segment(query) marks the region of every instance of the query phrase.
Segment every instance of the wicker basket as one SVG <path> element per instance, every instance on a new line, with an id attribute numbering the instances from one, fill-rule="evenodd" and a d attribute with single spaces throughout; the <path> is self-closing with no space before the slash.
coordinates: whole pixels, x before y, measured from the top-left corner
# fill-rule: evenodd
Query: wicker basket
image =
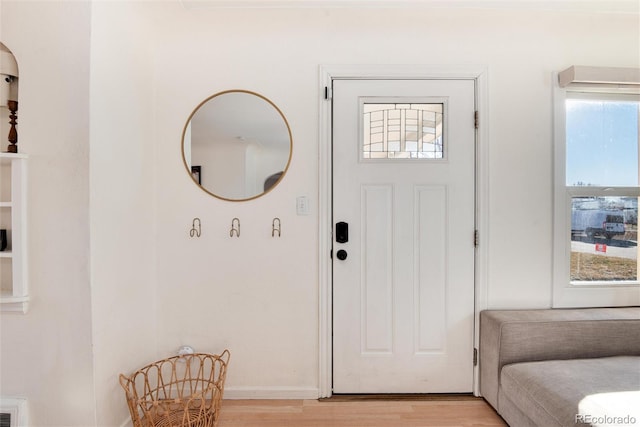
<path id="1" fill-rule="evenodd" d="M 124 390 L 134 427 L 149 427 L 153 426 L 172 427 L 208 427 L 217 426 L 223 394 L 227 366 L 230 358 L 230 351 L 226 350 L 220 355 L 199 353 L 173 357 L 158 361 L 146 366 L 129 376 L 120 375 L 120 383 Z"/>

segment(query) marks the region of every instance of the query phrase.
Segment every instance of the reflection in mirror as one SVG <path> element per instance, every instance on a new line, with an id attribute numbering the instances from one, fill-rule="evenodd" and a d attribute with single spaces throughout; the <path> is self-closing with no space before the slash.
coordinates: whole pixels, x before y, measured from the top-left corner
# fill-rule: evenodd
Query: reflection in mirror
<path id="1" fill-rule="evenodd" d="M 284 172 L 280 171 L 270 176 L 265 180 L 263 188 L 265 192 L 270 190 L 280 179 Z"/>
<path id="2" fill-rule="evenodd" d="M 188 120 L 183 133 L 183 158 L 188 172 L 196 183 L 209 194 L 225 200 L 237 201 L 253 199 L 262 195 L 269 191 L 279 183 L 286 172 L 290 161 L 292 144 L 290 129 L 284 116 L 276 106 L 266 98 L 256 93 L 240 90 L 234 90 L 219 93 L 208 98 L 197 107 Z"/>

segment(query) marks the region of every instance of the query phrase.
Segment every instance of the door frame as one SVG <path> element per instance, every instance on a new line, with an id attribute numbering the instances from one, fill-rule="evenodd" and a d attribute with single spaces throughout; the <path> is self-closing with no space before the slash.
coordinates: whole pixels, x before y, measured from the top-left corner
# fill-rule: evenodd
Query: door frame
<path id="1" fill-rule="evenodd" d="M 318 201 L 319 229 L 319 278 L 319 355 L 318 390 L 319 398 L 326 398 L 332 395 L 333 354 L 332 327 L 333 312 L 332 307 L 332 262 L 330 254 L 333 240 L 332 206 L 332 115 L 331 88 L 333 79 L 427 79 L 474 80 L 476 107 L 478 114 L 478 125 L 476 131 L 475 211 L 476 227 L 479 237 L 475 253 L 475 279 L 474 340 L 473 347 L 478 350 L 479 334 L 479 312 L 487 308 L 488 280 L 488 254 L 489 159 L 488 140 L 489 142 L 488 89 L 487 67 L 475 65 L 453 66 L 412 65 L 321 65 L 319 71 L 319 197 Z M 479 397 L 479 366 L 475 364 L 473 376 L 473 393 Z"/>

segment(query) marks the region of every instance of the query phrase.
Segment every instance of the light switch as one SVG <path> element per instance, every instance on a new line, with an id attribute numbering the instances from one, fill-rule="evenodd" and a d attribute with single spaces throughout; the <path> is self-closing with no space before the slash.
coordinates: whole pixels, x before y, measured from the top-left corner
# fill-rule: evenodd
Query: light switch
<path id="1" fill-rule="evenodd" d="M 299 196 L 296 200 L 296 209 L 297 215 L 309 215 L 310 211 L 309 202 L 309 200 L 307 196 Z"/>

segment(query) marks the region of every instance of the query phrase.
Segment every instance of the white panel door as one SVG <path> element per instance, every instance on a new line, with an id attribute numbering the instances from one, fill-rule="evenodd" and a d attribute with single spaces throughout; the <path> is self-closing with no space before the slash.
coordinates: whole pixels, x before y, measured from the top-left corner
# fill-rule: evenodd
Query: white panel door
<path id="1" fill-rule="evenodd" d="M 412 393 L 471 392 L 473 379 L 475 177 L 474 80 L 333 80 L 333 209 L 334 231 L 333 254 L 333 393 Z M 348 236 L 344 236 L 344 227 L 339 222 L 348 223 Z"/>

